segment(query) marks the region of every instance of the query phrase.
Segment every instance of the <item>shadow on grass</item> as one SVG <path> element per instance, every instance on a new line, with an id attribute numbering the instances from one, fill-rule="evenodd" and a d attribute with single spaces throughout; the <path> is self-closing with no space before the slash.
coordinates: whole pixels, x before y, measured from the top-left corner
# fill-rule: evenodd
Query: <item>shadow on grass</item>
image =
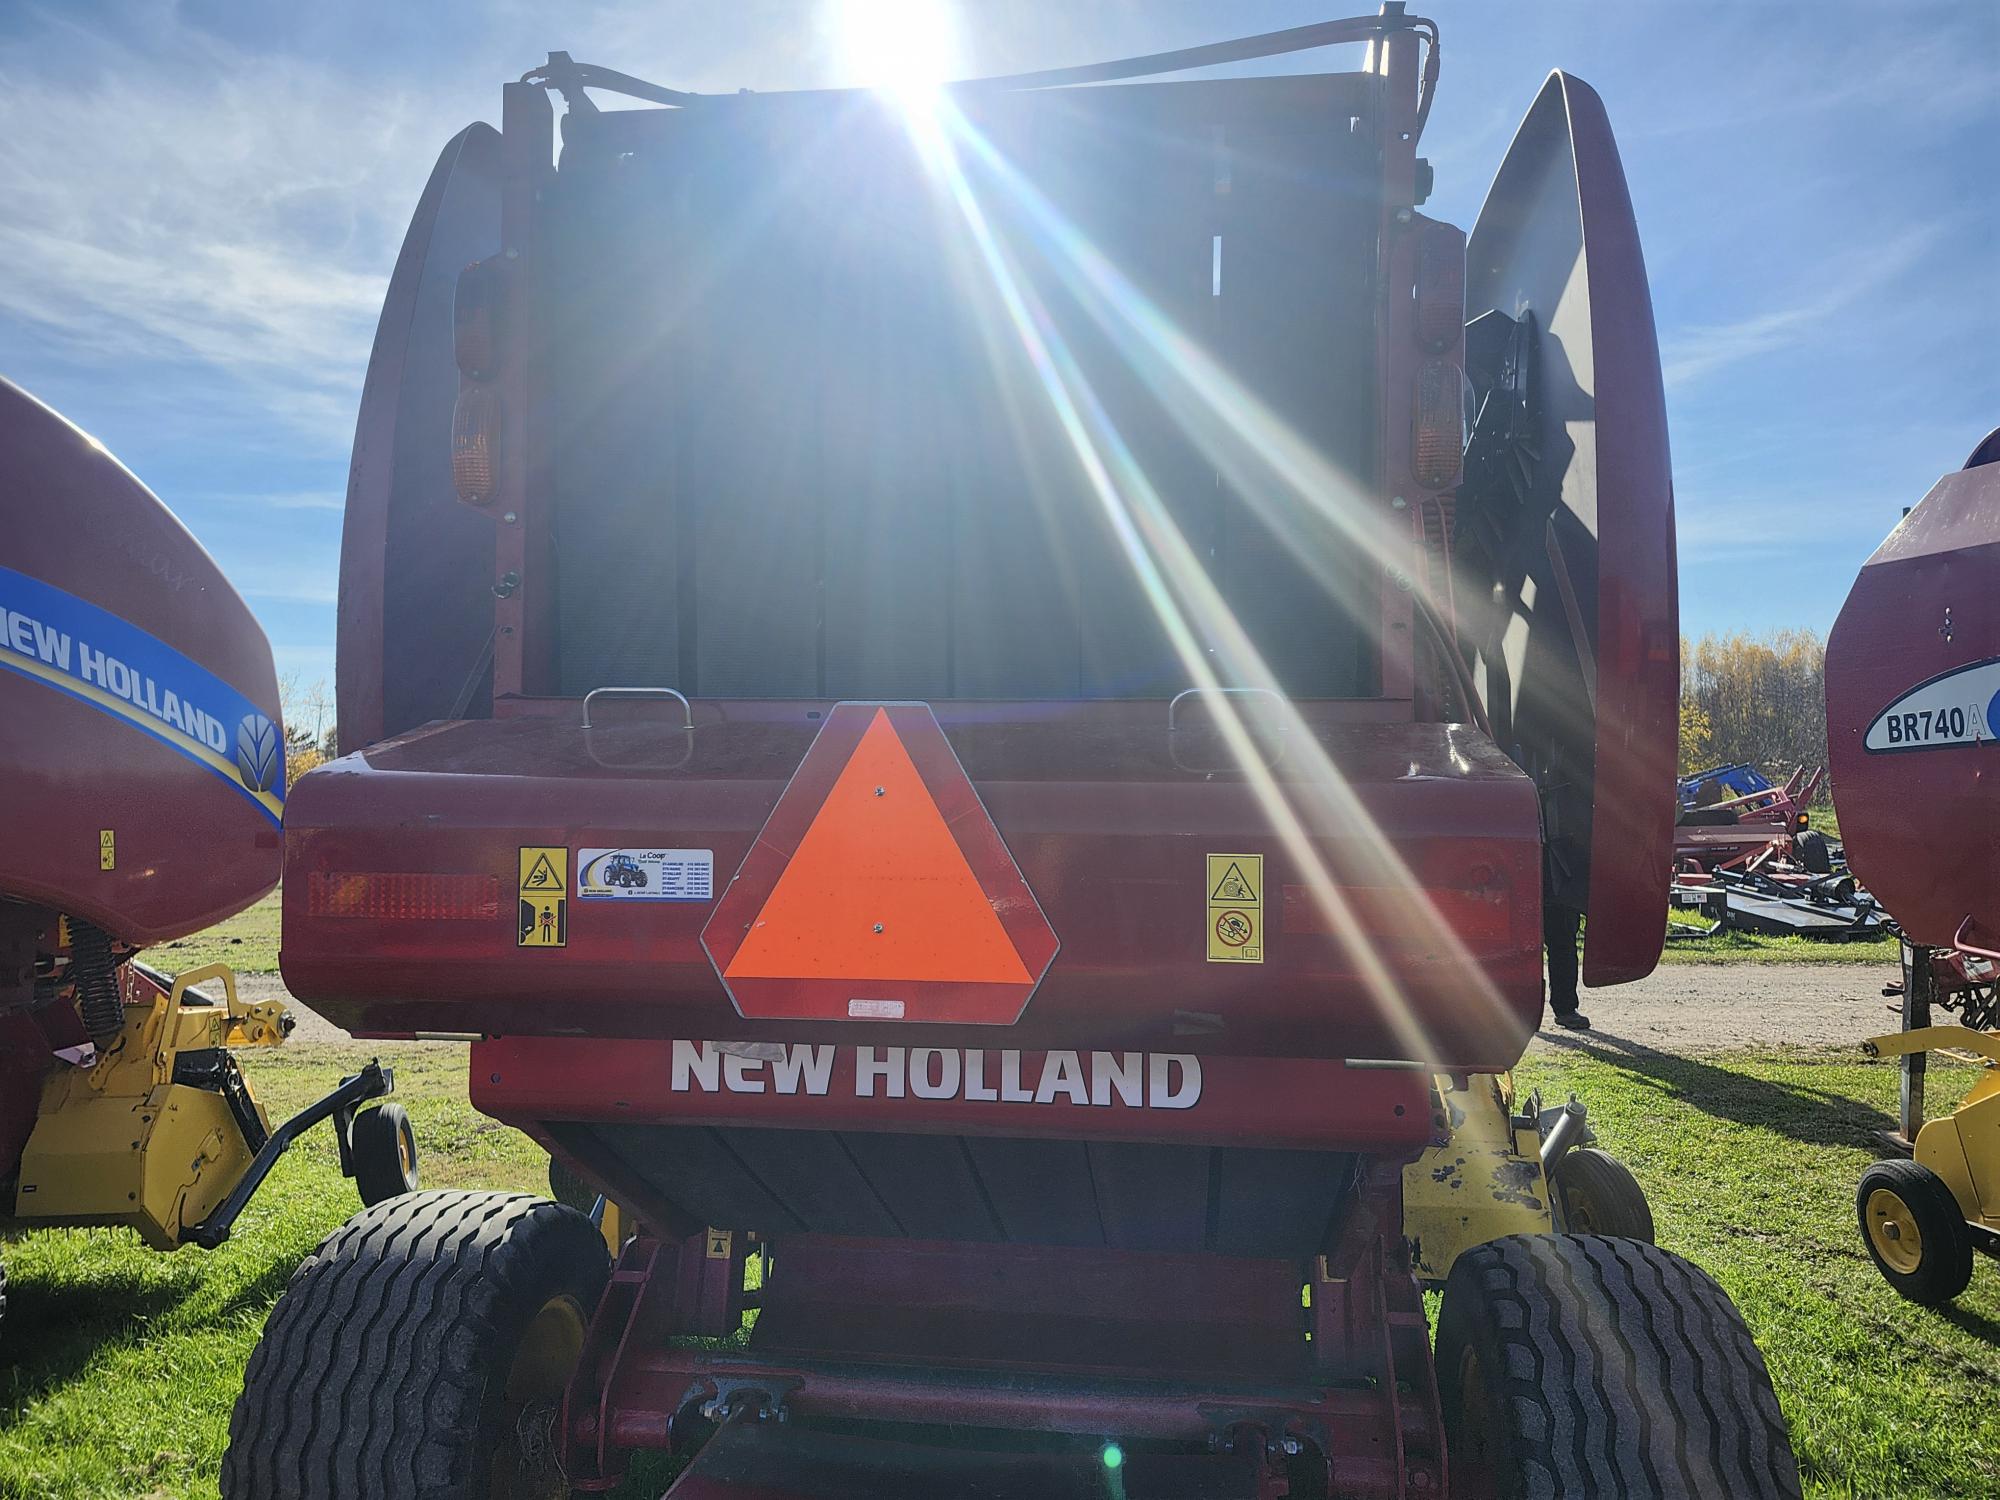
<path id="1" fill-rule="evenodd" d="M 166 1316 L 199 1290 L 192 1282 L 173 1283 L 115 1272 L 78 1280 L 53 1283 L 26 1279 L 9 1284 L 4 1339 L 0 1341 L 0 1375 L 5 1377 L 11 1406 L 24 1411 L 29 1402 L 69 1382 L 96 1353 L 115 1344 L 137 1342 L 156 1321 Z M 0 1407 L 0 1431 L 11 1424 L 6 1410 Z"/>
<path id="2" fill-rule="evenodd" d="M 1588 1033 L 1545 1036 L 1545 1041 L 1558 1050 L 1609 1062 L 1625 1071 L 1651 1079 L 1670 1094 L 1702 1112 L 1743 1125 L 1767 1129 L 1810 1145 L 1870 1148 L 1877 1132 L 1894 1127 L 1895 1120 L 1886 1112 L 1836 1092 L 1761 1079 L 1693 1058 L 1664 1052 L 1598 1028 Z"/>
<path id="3" fill-rule="evenodd" d="M 15 1414 L 24 1413 L 35 1400 L 65 1387 L 96 1357 L 140 1345 L 161 1333 L 161 1325 L 203 1289 L 199 1278 L 172 1282 L 114 1271 L 66 1281 L 21 1280 L 9 1285 L 4 1336 L 0 1338 L 0 1379 Z M 294 1264 L 281 1258 L 236 1290 L 218 1310 L 213 1321 L 270 1306 L 284 1289 Z M 7 1409 L 0 1406 L 0 1431 L 13 1424 Z"/>

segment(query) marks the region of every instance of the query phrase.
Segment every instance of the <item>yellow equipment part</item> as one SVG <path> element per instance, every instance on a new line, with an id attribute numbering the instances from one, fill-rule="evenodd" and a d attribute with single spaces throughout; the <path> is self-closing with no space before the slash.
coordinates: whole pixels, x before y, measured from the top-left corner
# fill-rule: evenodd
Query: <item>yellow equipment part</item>
<path id="1" fill-rule="evenodd" d="M 176 977 L 168 994 L 127 1007 L 123 1032 L 90 1069 L 61 1068 L 45 1083 L 36 1124 L 21 1158 L 14 1217 L 41 1225 L 129 1225 L 154 1249 L 171 1250 L 225 1199 L 256 1154 L 225 1093 L 174 1081 L 177 1060 L 184 1052 L 280 1045 L 289 1029 L 282 1003 L 241 1004 L 231 969 L 218 963 Z M 183 997 L 191 984 L 220 978 L 227 1003 L 183 1008 Z M 265 1134 L 270 1121 L 243 1080 L 242 1097 Z"/>
<path id="2" fill-rule="evenodd" d="M 1959 1025 L 1937 1025 L 1871 1038 L 1862 1045 L 1867 1055 L 1888 1057 L 1943 1048 L 1976 1052 L 1988 1062 L 1958 1107 L 1950 1114 L 1926 1122 L 1918 1132 L 1912 1158 L 1938 1175 L 1950 1188 L 1965 1219 L 2000 1231 L 2000 1065 L 2000 1034 L 1976 1031 Z"/>
<path id="3" fill-rule="evenodd" d="M 1551 1197 L 1540 1159 L 1541 1138 L 1537 1121 L 1517 1121 L 1512 1075 L 1471 1074 L 1458 1089 L 1447 1074 L 1434 1077 L 1431 1097 L 1435 1123 L 1446 1142 L 1429 1148 L 1403 1170 L 1403 1221 L 1418 1278 L 1442 1283 L 1460 1253 L 1504 1235 L 1553 1231 Z"/>

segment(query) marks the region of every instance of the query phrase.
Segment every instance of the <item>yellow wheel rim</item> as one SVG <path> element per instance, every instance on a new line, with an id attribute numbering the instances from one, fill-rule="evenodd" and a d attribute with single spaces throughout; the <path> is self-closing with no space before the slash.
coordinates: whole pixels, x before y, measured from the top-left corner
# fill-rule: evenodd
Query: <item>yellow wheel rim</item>
<path id="1" fill-rule="evenodd" d="M 587 1329 L 586 1313 L 572 1296 L 558 1295 L 543 1304 L 522 1334 L 509 1365 L 504 1389 L 500 1443 L 494 1455 L 491 1500 L 566 1500 L 570 1492 L 553 1452 L 560 1440 L 555 1421 L 565 1388 L 581 1356 Z"/>
<path id="2" fill-rule="evenodd" d="M 1906 1203 L 1889 1188 L 1877 1188 L 1868 1195 L 1865 1211 L 1865 1219 L 1871 1246 L 1885 1265 L 1900 1275 L 1913 1274 L 1921 1264 L 1923 1256 L 1922 1236 L 1914 1217 Z"/>
<path id="3" fill-rule="evenodd" d="M 400 1128 L 397 1133 L 397 1149 L 399 1162 L 405 1180 L 409 1180 L 414 1174 L 413 1154 L 409 1138 Z"/>

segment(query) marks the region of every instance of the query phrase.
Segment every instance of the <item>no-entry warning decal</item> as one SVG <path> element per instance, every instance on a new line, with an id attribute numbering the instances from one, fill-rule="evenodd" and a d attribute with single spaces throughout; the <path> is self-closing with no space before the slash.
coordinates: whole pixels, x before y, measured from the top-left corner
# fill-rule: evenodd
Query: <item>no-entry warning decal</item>
<path id="1" fill-rule="evenodd" d="M 1214 962 L 1263 963 L 1263 879 L 1262 856 L 1247 854 L 1208 854 L 1206 861 L 1206 890 L 1207 960 Z"/>
<path id="2" fill-rule="evenodd" d="M 703 931 L 703 943 L 737 1009 L 745 1017 L 1009 1024 L 1017 1019 L 1058 948 L 1056 937 L 927 705 L 843 703 L 832 711 Z"/>
<path id="3" fill-rule="evenodd" d="M 525 947 L 560 948 L 566 945 L 566 912 L 568 849 L 560 846 L 520 846 L 519 851 L 519 915 L 516 944 Z"/>

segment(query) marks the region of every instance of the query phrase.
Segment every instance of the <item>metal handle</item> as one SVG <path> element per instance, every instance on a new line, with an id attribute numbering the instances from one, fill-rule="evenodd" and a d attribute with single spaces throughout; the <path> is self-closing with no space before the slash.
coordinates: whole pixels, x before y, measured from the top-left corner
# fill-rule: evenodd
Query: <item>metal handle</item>
<path id="1" fill-rule="evenodd" d="M 1245 725 L 1245 730 L 1255 742 L 1261 738 L 1260 748 L 1267 766 L 1277 766 L 1284 758 L 1290 726 L 1289 717 L 1282 712 L 1285 702 L 1282 696 L 1268 689 L 1251 687 L 1247 688 L 1195 688 L 1184 690 L 1171 700 L 1168 709 L 1168 741 L 1170 753 L 1177 767 L 1190 772 L 1207 773 L 1243 768 L 1224 765 L 1191 764 L 1183 758 L 1176 738 L 1183 732 L 1178 723 L 1179 706 L 1188 698 L 1217 697 L 1261 698 L 1270 700 L 1280 711 L 1273 716 L 1274 725 L 1260 726 Z"/>
<path id="2" fill-rule="evenodd" d="M 1179 708 L 1183 701 L 1191 697 L 1200 698 L 1209 696 L 1230 697 L 1259 697 L 1267 699 L 1282 707 L 1284 700 L 1280 695 L 1270 690 L 1256 687 L 1237 687 L 1233 688 L 1192 688 L 1184 690 L 1170 701 L 1168 713 L 1168 726 L 1170 733 L 1178 729 L 1177 720 Z M 1278 721 L 1278 734 L 1281 740 L 1289 727 L 1282 716 Z"/>
<path id="3" fill-rule="evenodd" d="M 624 699 L 673 699 L 683 706 L 685 721 L 682 730 L 690 732 L 695 728 L 690 701 L 676 689 L 661 687 L 600 687 L 585 694 L 582 709 L 582 729 L 589 730 L 593 728 L 590 715 L 592 701 L 601 697 Z"/>
<path id="4" fill-rule="evenodd" d="M 1974 918 L 1969 913 L 1957 928 L 1952 945 L 1961 951 L 2000 963 L 2000 952 L 1975 945 L 1968 940 L 1968 933 L 1974 924 Z"/>

